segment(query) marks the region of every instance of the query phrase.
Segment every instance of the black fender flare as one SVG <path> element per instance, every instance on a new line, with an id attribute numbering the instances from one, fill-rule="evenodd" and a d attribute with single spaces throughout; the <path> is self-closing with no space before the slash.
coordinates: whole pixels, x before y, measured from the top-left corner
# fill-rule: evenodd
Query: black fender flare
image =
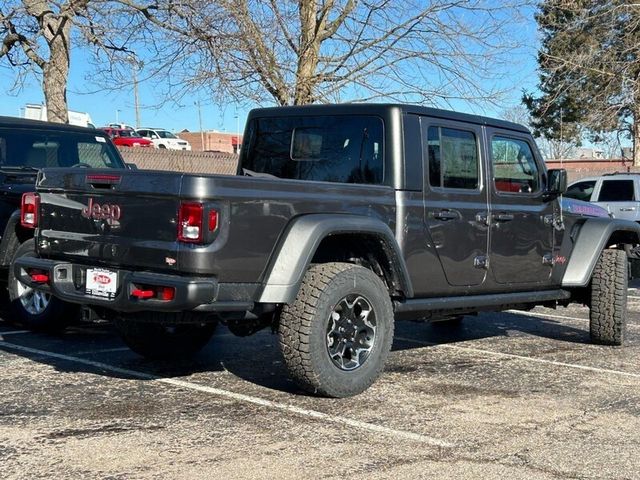
<path id="1" fill-rule="evenodd" d="M 407 269 L 399 247 L 389 226 L 377 218 L 344 214 L 311 214 L 298 217 L 290 223 L 270 262 L 258 303 L 290 303 L 295 299 L 305 273 L 319 245 L 328 235 L 348 233 L 374 235 L 384 242 L 386 253 L 388 255 L 405 296 L 412 297 L 413 291 Z"/>
<path id="2" fill-rule="evenodd" d="M 2 232 L 2 236 L 0 240 L 0 266 L 4 267 L 10 264 L 17 246 L 21 243 L 18 237 L 18 229 L 27 230 L 20 226 L 20 210 L 18 209 L 13 212 L 7 221 L 4 232 Z M 33 229 L 30 232 L 29 238 L 33 237 Z"/>
<path id="3" fill-rule="evenodd" d="M 578 233 L 562 282 L 562 287 L 584 287 L 589 283 L 593 270 L 602 250 L 611 244 L 610 240 L 615 235 L 624 239 L 624 241 L 615 243 L 640 243 L 640 224 L 631 221 L 602 218 L 589 218 L 582 224 Z"/>

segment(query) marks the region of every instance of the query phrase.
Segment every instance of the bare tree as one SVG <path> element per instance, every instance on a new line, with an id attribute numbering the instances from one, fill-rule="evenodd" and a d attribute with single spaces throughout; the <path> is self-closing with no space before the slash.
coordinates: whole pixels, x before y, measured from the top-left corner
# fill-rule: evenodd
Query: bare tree
<path id="1" fill-rule="evenodd" d="M 141 11 L 149 21 L 164 29 L 178 42 L 182 43 L 189 55 L 179 59 L 183 69 L 172 68 L 170 80 L 177 89 L 211 88 L 221 99 L 262 104 L 295 105 L 322 102 L 381 99 L 436 104 L 450 104 L 460 99 L 475 102 L 494 102 L 503 91 L 498 85 L 503 67 L 516 43 L 511 28 L 519 9 L 512 3 L 483 0 L 407 0 L 402 2 L 386 0 L 221 0 L 214 2 L 203 0 L 161 0 L 150 2 L 143 0 L 120 0 L 123 4 Z"/>
<path id="2" fill-rule="evenodd" d="M 537 136 L 536 143 L 543 157 L 549 160 L 554 160 L 571 158 L 575 153 L 581 142 L 579 138 L 572 138 L 566 139 L 561 136 L 557 138 L 547 138 L 543 136 Z M 520 104 L 504 109 L 501 113 L 501 117 L 506 120 L 522 125 L 534 132 L 532 124 L 532 117 L 528 110 L 524 105 Z"/>
<path id="3" fill-rule="evenodd" d="M 6 0 L 0 6 L 0 61 L 5 61 L 16 70 L 18 83 L 24 74 L 35 74 L 42 78 L 42 85 L 49 121 L 64 123 L 68 122 L 67 86 L 70 67 L 71 51 L 75 41 L 82 46 L 91 46 L 97 52 L 109 52 L 109 60 L 114 61 L 114 52 L 130 55 L 128 44 L 133 43 L 145 26 L 146 19 L 137 11 L 125 11 L 120 3 L 108 0 Z"/>

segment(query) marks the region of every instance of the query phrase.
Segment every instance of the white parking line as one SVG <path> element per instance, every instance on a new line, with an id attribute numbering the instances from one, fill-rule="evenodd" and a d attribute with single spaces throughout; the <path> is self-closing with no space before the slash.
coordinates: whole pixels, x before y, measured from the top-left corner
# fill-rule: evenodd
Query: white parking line
<path id="1" fill-rule="evenodd" d="M 126 351 L 130 351 L 130 348 L 126 347 L 116 347 L 114 348 L 97 349 L 91 350 L 87 350 L 74 352 L 74 355 L 88 355 L 93 354 L 110 353 Z"/>
<path id="2" fill-rule="evenodd" d="M 582 370 L 628 377 L 640 379 L 640 374 L 609 369 L 587 366 L 532 357 L 521 355 L 506 353 L 469 347 L 465 347 L 457 345 L 436 343 L 396 336 L 395 338 L 402 341 L 439 348 L 445 348 L 476 353 L 484 355 L 496 356 L 515 359 L 537 363 L 547 364 Z"/>
<path id="3" fill-rule="evenodd" d="M 32 333 L 28 330 L 15 330 L 13 331 L 8 331 L 0 332 L 0 336 L 12 335 L 16 335 L 28 333 Z"/>
<path id="4" fill-rule="evenodd" d="M 358 429 L 382 434 L 407 440 L 419 442 L 442 448 L 454 448 L 454 444 L 443 440 L 409 431 L 394 429 L 375 424 L 329 414 L 284 403 L 276 402 L 258 397 L 233 392 L 218 388 L 210 387 L 172 378 L 164 378 L 143 372 L 118 367 L 104 363 L 23 346 L 7 343 L 0 340 L 0 348 L 19 351 L 72 362 L 93 367 L 97 369 L 111 372 L 136 378 L 170 385 L 181 388 L 193 390 L 277 410 L 284 411 L 298 415 L 332 423 L 353 427 Z"/>
<path id="5" fill-rule="evenodd" d="M 504 312 L 508 313 L 515 314 L 532 317 L 538 317 L 556 319 L 578 321 L 582 323 L 589 322 L 589 318 L 574 317 L 551 314 L 548 314 L 536 312 L 531 312 L 515 310 L 505 310 Z M 627 328 L 640 328 L 640 325 L 627 323 Z"/>
<path id="6" fill-rule="evenodd" d="M 562 319 L 578 321 L 584 322 L 588 322 L 589 320 L 588 318 L 572 317 L 552 314 L 548 314 L 535 312 L 522 311 L 518 310 L 507 310 L 504 312 L 508 313 L 521 315 L 534 317 L 538 316 L 539 317 L 557 319 Z"/>

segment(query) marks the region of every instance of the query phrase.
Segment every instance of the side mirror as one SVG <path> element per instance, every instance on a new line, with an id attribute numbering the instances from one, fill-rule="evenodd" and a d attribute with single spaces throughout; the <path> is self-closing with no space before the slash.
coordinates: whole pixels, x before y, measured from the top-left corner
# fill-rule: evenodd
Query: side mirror
<path id="1" fill-rule="evenodd" d="M 149 138 L 154 139 L 158 139 L 159 137 L 155 134 L 151 134 L 151 137 Z"/>
<path id="2" fill-rule="evenodd" d="M 134 163 L 125 163 L 126 168 L 130 170 L 138 170 L 138 168 L 136 164 Z"/>
<path id="3" fill-rule="evenodd" d="M 548 172 L 548 179 L 547 188 L 545 193 L 550 196 L 558 196 L 564 194 L 567 190 L 567 173 L 565 169 L 549 169 Z"/>

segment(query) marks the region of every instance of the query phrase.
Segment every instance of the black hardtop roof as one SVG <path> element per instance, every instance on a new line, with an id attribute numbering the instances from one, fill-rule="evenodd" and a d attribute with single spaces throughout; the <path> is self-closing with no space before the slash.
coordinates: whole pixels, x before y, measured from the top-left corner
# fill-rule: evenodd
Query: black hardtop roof
<path id="1" fill-rule="evenodd" d="M 394 109 L 398 109 L 405 113 L 416 114 L 445 119 L 489 126 L 517 131 L 526 133 L 530 133 L 526 127 L 512 122 L 481 116 L 440 109 L 408 104 L 347 103 L 341 104 L 325 104 L 260 108 L 251 110 L 248 118 L 272 116 L 319 115 L 373 114 L 379 115 Z"/>
<path id="2" fill-rule="evenodd" d="M 80 126 L 50 122 L 6 116 L 0 116 L 0 127 L 5 128 L 16 128 L 48 130 L 62 131 L 80 133 L 92 133 L 104 135 L 104 132 L 89 128 Z"/>

